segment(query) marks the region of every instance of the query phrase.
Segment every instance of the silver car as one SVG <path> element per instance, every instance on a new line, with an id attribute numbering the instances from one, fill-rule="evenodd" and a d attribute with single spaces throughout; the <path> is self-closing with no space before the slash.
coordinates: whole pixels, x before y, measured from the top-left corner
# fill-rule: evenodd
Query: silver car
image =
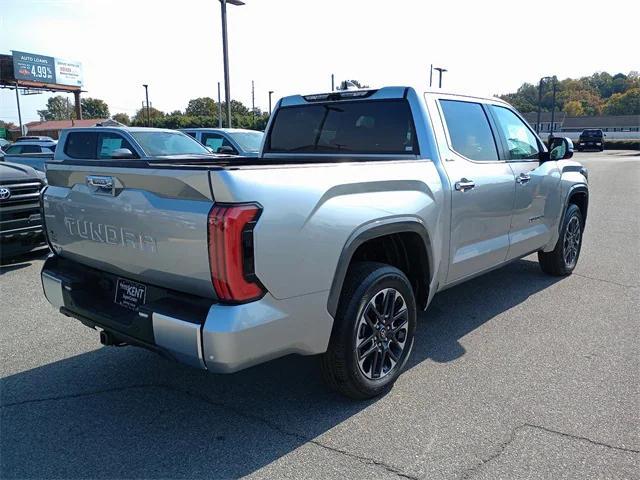
<path id="1" fill-rule="evenodd" d="M 243 129 L 229 128 L 191 128 L 188 129 L 179 130 L 191 136 L 207 147 L 211 148 L 214 153 L 242 156 L 245 157 L 258 157 L 264 134 L 265 133 L 259 131 Z"/>

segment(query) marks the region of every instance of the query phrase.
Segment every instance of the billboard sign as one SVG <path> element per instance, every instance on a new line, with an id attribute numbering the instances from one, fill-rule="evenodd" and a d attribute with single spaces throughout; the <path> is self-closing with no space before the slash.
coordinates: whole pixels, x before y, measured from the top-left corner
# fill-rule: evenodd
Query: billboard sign
<path id="1" fill-rule="evenodd" d="M 80 62 L 70 61 L 52 57 L 16 51 L 12 51 L 13 60 L 14 76 L 16 80 L 30 81 L 30 82 L 82 87 L 82 67 Z"/>
<path id="2" fill-rule="evenodd" d="M 82 66 L 80 62 L 66 60 L 55 58 L 55 69 L 56 83 L 62 85 L 79 86 L 77 87 L 82 87 Z"/>

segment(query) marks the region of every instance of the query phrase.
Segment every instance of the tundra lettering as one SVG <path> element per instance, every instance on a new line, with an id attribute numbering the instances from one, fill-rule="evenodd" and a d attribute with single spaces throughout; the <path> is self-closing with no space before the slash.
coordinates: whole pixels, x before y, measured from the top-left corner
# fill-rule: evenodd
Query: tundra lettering
<path id="1" fill-rule="evenodd" d="M 157 249 L 157 244 L 155 240 L 152 236 L 142 233 L 134 232 L 121 227 L 114 226 L 86 220 L 80 220 L 67 216 L 64 220 L 65 227 L 70 236 L 77 236 L 81 238 L 95 242 L 121 246 L 127 248 L 131 248 L 152 253 L 156 253 Z"/>

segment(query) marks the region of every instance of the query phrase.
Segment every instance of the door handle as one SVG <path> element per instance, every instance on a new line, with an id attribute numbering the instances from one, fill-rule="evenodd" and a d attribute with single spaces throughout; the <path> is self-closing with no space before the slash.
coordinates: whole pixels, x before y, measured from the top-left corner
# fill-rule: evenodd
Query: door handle
<path id="1" fill-rule="evenodd" d="M 457 191 L 461 191 L 464 192 L 471 189 L 475 188 L 475 182 L 466 178 L 463 177 L 463 178 L 456 182 L 454 186 Z"/>
<path id="2" fill-rule="evenodd" d="M 525 184 L 529 182 L 531 180 L 531 176 L 528 174 L 524 173 L 520 173 L 518 177 L 516 178 L 516 182 L 521 184 Z"/>
<path id="3" fill-rule="evenodd" d="M 109 189 L 113 188 L 114 184 L 113 178 L 109 176 L 91 176 L 86 176 L 86 181 L 89 186 L 100 188 Z"/>

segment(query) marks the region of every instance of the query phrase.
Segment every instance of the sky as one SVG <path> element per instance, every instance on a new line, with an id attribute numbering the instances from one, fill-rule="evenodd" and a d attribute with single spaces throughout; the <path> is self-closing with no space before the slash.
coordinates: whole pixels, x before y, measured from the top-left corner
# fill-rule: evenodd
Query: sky
<path id="1" fill-rule="evenodd" d="M 231 97 L 251 106 L 251 80 L 255 82 L 255 104 L 264 111 L 268 109 L 268 90 L 274 90 L 274 101 L 283 95 L 329 92 L 332 72 L 337 80 L 356 79 L 371 86 L 400 85 L 428 85 L 430 63 L 449 69 L 443 76 L 443 89 L 492 95 L 513 92 L 524 82 L 536 83 L 541 76 L 578 77 L 604 70 L 612 74 L 640 69 L 640 45 L 638 25 L 640 6 L 636 0 L 614 0 L 607 2 L 587 0 L 522 1 L 480 0 L 245 0 L 246 6 L 228 6 Z M 0 0 L 0 53 L 8 54 L 15 50 L 80 61 L 83 66 L 85 96 L 100 98 L 108 103 L 111 114 L 122 112 L 133 115 L 144 99 L 143 84 L 148 84 L 151 105 L 163 111 L 184 110 L 190 99 L 204 96 L 217 97 L 217 82 L 224 81 L 219 0 Z M 37 109 L 43 109 L 50 94 L 21 97 L 23 122 L 38 120 Z M 0 119 L 17 123 L 18 119 L 14 90 L 0 90 Z"/>

